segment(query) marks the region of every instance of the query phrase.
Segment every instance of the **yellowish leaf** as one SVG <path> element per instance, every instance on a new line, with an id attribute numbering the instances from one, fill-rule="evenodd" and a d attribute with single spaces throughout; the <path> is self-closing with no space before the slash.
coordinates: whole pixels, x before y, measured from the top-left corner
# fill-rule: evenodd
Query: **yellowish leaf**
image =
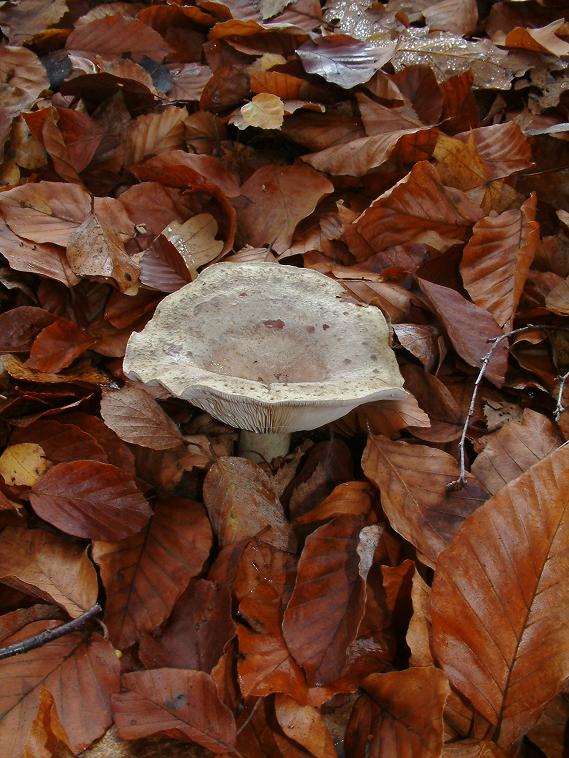
<path id="1" fill-rule="evenodd" d="M 0 473 L 7 484 L 17 486 L 33 486 L 41 477 L 49 467 L 50 463 L 45 456 L 44 451 L 39 444 L 29 443 L 21 443 L 7 447 L 0 457 Z"/>
<path id="2" fill-rule="evenodd" d="M 278 96 L 267 93 L 261 93 L 254 96 L 250 102 L 241 107 L 239 112 L 233 117 L 232 121 L 238 128 L 242 130 L 250 126 L 266 129 L 280 129 L 283 123 L 284 117 L 284 104 Z"/>
<path id="3" fill-rule="evenodd" d="M 182 224 L 175 221 L 171 222 L 162 232 L 183 257 L 189 270 L 195 275 L 198 268 L 212 261 L 221 253 L 224 244 L 222 240 L 215 239 L 218 229 L 217 221 L 210 213 L 201 213 L 190 218 Z"/>

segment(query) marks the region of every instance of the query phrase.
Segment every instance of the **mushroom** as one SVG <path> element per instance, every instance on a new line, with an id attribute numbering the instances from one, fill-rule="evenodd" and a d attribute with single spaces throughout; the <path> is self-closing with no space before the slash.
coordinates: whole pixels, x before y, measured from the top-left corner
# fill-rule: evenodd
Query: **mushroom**
<path id="1" fill-rule="evenodd" d="M 174 396 L 185 399 L 223 422 L 240 429 L 240 455 L 269 461 L 288 452 L 291 432 L 313 429 L 337 419 L 359 405 L 383 398 L 394 399 L 406 396 L 396 359 L 388 340 L 388 326 L 379 308 L 359 305 L 341 298 L 345 292 L 341 284 L 318 272 L 276 263 L 216 263 L 203 271 L 196 280 L 164 298 L 143 330 L 130 336 L 124 361 L 125 375 L 150 385 L 160 384 Z"/>

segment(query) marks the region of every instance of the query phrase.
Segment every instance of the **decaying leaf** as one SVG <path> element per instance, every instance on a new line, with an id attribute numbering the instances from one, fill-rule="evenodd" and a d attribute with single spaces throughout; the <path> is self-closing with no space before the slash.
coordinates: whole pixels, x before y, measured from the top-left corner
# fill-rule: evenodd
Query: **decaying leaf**
<path id="1" fill-rule="evenodd" d="M 46 457 L 45 453 L 40 445 L 33 443 L 19 443 L 7 447 L 0 456 L 0 473 L 6 484 L 18 486 L 33 486 L 49 468 L 50 462 Z"/>
<path id="2" fill-rule="evenodd" d="M 284 118 L 284 104 L 280 98 L 273 94 L 265 93 L 261 93 L 254 96 L 250 102 L 241 107 L 239 113 L 234 116 L 230 122 L 242 130 L 250 126 L 265 129 L 279 129 L 282 125 Z"/>

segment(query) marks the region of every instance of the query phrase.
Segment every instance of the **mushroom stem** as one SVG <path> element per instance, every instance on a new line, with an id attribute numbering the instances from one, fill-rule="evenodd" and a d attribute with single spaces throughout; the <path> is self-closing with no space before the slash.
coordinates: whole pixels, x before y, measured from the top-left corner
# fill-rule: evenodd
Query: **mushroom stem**
<path id="1" fill-rule="evenodd" d="M 242 430 L 239 439 L 239 454 L 256 462 L 266 462 L 270 463 L 274 458 L 288 454 L 291 435 L 290 433 L 258 433 Z"/>

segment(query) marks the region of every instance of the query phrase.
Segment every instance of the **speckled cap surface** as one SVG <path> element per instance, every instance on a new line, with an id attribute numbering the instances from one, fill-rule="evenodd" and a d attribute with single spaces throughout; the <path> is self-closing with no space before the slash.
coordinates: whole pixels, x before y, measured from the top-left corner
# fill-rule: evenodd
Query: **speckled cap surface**
<path id="1" fill-rule="evenodd" d="M 219 263 L 206 268 L 195 281 L 164 298 L 143 330 L 130 336 L 124 361 L 124 374 L 150 385 L 160 384 L 176 397 L 183 398 L 231 426 L 254 432 L 286 432 L 312 429 L 337 419 L 361 404 L 383 398 L 403 398 L 406 394 L 394 353 L 388 343 L 388 327 L 382 312 L 374 306 L 360 306 L 340 298 L 345 292 L 339 283 L 316 271 L 271 263 Z"/>

